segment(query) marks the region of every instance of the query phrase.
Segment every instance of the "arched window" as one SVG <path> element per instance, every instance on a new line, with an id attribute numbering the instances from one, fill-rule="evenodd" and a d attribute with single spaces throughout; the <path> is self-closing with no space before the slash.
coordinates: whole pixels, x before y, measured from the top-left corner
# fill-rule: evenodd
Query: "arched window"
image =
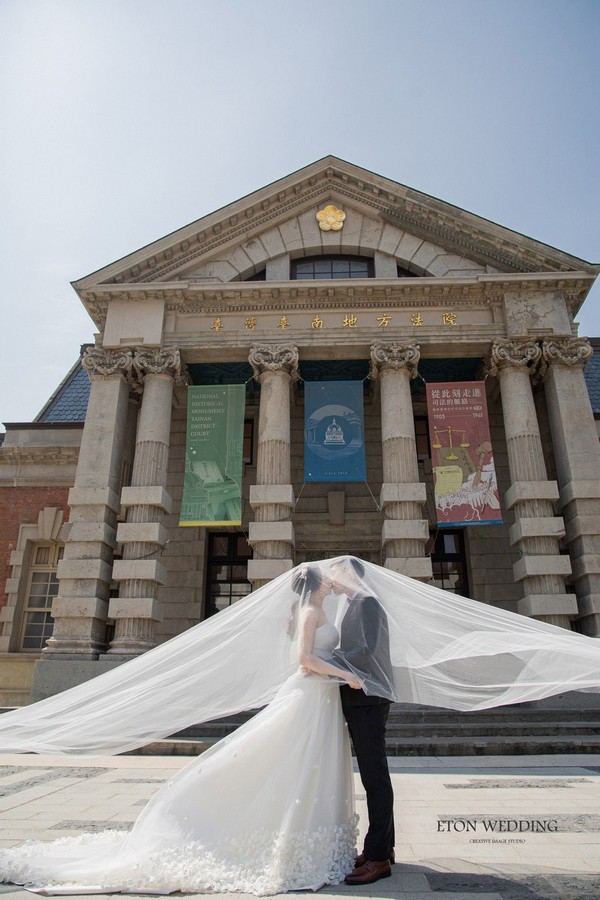
<path id="1" fill-rule="evenodd" d="M 308 257 L 292 260 L 291 267 L 291 280 L 305 280 L 370 278 L 374 276 L 373 260 L 365 257 L 342 255 L 330 255 L 328 256 L 320 256 Z"/>
<path id="2" fill-rule="evenodd" d="M 20 645 L 22 651 L 41 651 L 45 646 L 47 641 L 52 635 L 54 621 L 51 614 L 52 602 L 58 593 L 57 565 L 63 554 L 64 547 L 55 542 L 34 543 L 26 591 Z"/>

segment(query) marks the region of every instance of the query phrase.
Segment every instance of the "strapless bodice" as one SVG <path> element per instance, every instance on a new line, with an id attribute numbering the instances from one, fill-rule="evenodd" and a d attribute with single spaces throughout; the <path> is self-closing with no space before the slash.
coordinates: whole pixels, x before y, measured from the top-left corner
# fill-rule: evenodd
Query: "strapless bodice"
<path id="1" fill-rule="evenodd" d="M 339 633 L 336 627 L 331 623 L 328 622 L 317 628 L 314 636 L 313 651 L 315 655 L 323 659 L 330 659 L 332 656 L 332 652 L 339 643 Z"/>

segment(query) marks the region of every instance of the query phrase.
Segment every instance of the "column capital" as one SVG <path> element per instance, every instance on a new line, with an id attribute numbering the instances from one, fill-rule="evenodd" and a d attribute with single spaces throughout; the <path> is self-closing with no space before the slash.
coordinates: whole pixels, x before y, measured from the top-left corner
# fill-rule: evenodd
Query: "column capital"
<path id="1" fill-rule="evenodd" d="M 134 380 L 133 365 L 133 352 L 129 349 L 115 350 L 93 347 L 87 347 L 82 358 L 82 365 L 91 381 L 108 377 L 114 375 L 121 375 L 126 378 L 131 387 Z"/>
<path id="2" fill-rule="evenodd" d="M 548 339 L 541 342 L 544 374 L 551 365 L 560 365 L 569 367 L 576 366 L 584 367 L 593 354 L 593 349 L 588 339 L 584 337 L 575 337 L 567 336 Z"/>
<path id="3" fill-rule="evenodd" d="M 371 365 L 369 375 L 370 379 L 376 379 L 383 372 L 388 370 L 395 371 L 406 371 L 411 379 L 418 376 L 417 368 L 420 358 L 420 346 L 415 340 L 403 342 L 393 342 L 374 341 L 371 347 Z"/>
<path id="4" fill-rule="evenodd" d="M 507 369 L 515 369 L 528 370 L 530 374 L 535 371 L 541 359 L 542 351 L 540 345 L 534 340 L 527 338 L 519 338 L 515 339 L 499 339 L 492 343 L 489 356 L 486 363 L 487 374 L 498 377 L 500 372 Z"/>
<path id="5" fill-rule="evenodd" d="M 262 374 L 269 372 L 282 371 L 290 375 L 293 381 L 298 380 L 299 376 L 298 371 L 299 356 L 297 347 L 293 345 L 253 345 L 249 354 L 249 362 L 252 367 L 254 380 L 259 381 Z"/>
<path id="6" fill-rule="evenodd" d="M 187 366 L 181 361 L 180 352 L 176 349 L 154 348 L 142 348 L 136 350 L 133 356 L 133 368 L 140 382 L 148 375 L 170 375 L 178 386 L 189 384 L 190 380 Z"/>

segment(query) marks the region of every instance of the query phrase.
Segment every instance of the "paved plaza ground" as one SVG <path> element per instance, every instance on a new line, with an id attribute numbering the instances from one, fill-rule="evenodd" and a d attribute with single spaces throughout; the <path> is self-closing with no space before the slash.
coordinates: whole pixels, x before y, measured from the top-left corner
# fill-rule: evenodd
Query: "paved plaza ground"
<path id="1" fill-rule="evenodd" d="M 600 755 L 389 758 L 396 797 L 396 863 L 392 877 L 365 888 L 338 886 L 321 888 L 318 898 L 346 897 L 415 900 L 527 900 L 542 898 L 557 900 L 600 899 Z M 0 755 L 0 846 L 12 846 L 30 838 L 46 840 L 106 828 L 128 828 L 159 784 L 191 760 L 182 757 L 136 756 L 85 758 Z M 28 900 L 34 895 L 12 885 L 0 885 L 1 900 Z M 365 814 L 364 792 L 355 774 L 357 808 L 363 822 Z M 297 898 L 315 895 L 295 894 Z"/>

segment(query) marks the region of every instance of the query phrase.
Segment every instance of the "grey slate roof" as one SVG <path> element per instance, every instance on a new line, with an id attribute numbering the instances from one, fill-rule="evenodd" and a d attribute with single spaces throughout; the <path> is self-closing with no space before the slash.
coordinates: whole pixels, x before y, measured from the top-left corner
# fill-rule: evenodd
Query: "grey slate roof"
<path id="1" fill-rule="evenodd" d="M 45 405 L 34 421 L 41 423 L 85 422 L 90 390 L 90 382 L 87 374 L 81 365 L 81 358 L 75 365 Z"/>
<path id="2" fill-rule="evenodd" d="M 600 416 L 600 338 L 591 338 L 590 341 L 594 350 L 594 354 L 588 363 L 584 371 L 585 380 L 590 398 L 593 411 L 595 416 Z"/>

